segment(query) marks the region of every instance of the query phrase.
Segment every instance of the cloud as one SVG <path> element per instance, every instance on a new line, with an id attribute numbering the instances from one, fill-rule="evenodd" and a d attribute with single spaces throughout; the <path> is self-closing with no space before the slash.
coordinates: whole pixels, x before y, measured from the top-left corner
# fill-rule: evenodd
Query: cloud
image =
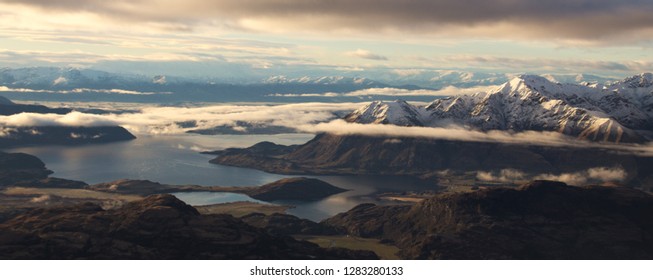
<path id="1" fill-rule="evenodd" d="M 496 87 L 497 86 L 480 86 L 465 88 L 461 88 L 453 86 L 448 86 L 438 90 L 428 90 L 424 89 L 414 90 L 394 88 L 373 88 L 365 89 L 344 93 L 337 93 L 333 92 L 323 93 L 286 94 L 272 94 L 268 96 L 281 97 L 354 97 L 377 96 L 406 97 L 407 96 L 438 96 L 442 97 L 476 93 L 479 92 L 485 92 Z"/>
<path id="2" fill-rule="evenodd" d="M 504 169 L 498 172 L 500 173 L 495 175 L 495 174 L 491 172 L 479 171 L 476 176 L 478 180 L 485 181 L 497 182 L 506 183 L 513 183 L 519 181 L 526 181 L 526 173 L 513 169 Z"/>
<path id="3" fill-rule="evenodd" d="M 370 60 L 388 60 L 388 58 L 384 56 L 377 54 L 375 54 L 367 50 L 359 49 L 355 51 L 347 52 L 346 55 Z"/>
<path id="4" fill-rule="evenodd" d="M 427 34 L 432 33 L 465 36 L 496 36 L 528 38 L 573 39 L 594 41 L 609 38 L 628 38 L 638 40 L 648 40 L 642 34 L 651 34 L 653 23 L 653 3 L 647 0 L 553 0 L 549 1 L 527 0 L 510 0 L 496 1 L 474 0 L 465 1 L 451 0 L 408 0 L 404 1 L 384 0 L 350 0 L 315 1 L 295 0 L 241 1 L 219 0 L 215 1 L 191 0 L 181 2 L 169 0 L 111 1 L 85 0 L 78 1 L 62 0 L 9 0 L 3 2 L 22 7 L 35 7 L 45 10 L 96 16 L 106 20 L 130 22 L 140 22 L 163 29 L 182 31 L 192 30 L 200 23 L 240 30 L 249 30 L 271 32 L 310 31 L 352 33 L 386 32 Z"/>
<path id="5" fill-rule="evenodd" d="M 100 89 L 78 88 L 70 90 L 42 90 L 23 88 L 11 88 L 4 86 L 0 86 L 0 92 L 34 92 L 39 93 L 62 94 L 85 93 L 92 93 L 115 94 L 138 95 L 144 95 L 167 94 L 173 94 L 170 92 L 145 92 L 129 90 L 119 89 Z M 60 84 L 61 82 L 58 83 L 56 82 L 61 80 L 61 79 L 65 80 L 65 78 L 59 78 L 55 80 L 55 84 Z"/>
<path id="6" fill-rule="evenodd" d="M 391 72 L 401 77 L 417 76 L 425 72 L 425 70 L 421 69 L 395 69 L 391 71 Z"/>
<path id="7" fill-rule="evenodd" d="M 553 174 L 542 174 L 534 177 L 535 180 L 547 180 L 560 181 L 572 185 L 583 185 L 589 183 L 595 183 L 620 182 L 626 179 L 627 173 L 621 168 L 616 168 L 598 167 L 596 168 L 592 168 L 585 171 L 573 173 Z"/>
<path id="8" fill-rule="evenodd" d="M 623 168 L 617 167 L 610 168 L 606 167 L 596 167 L 582 171 L 571 173 L 552 174 L 550 173 L 545 174 L 529 175 L 521 171 L 513 169 L 504 169 L 499 171 L 498 173 L 481 171 L 477 172 L 477 179 L 482 181 L 506 183 L 518 183 L 533 180 L 543 180 L 560 181 L 571 185 L 575 185 L 579 186 L 593 183 L 597 183 L 601 184 L 606 183 L 616 183 L 623 182 L 627 177 L 627 173 Z"/>
<path id="9" fill-rule="evenodd" d="M 299 104 L 275 105 L 228 105 L 197 107 L 145 107 L 134 113 L 96 115 L 78 112 L 72 112 L 65 115 L 49 114 L 24 113 L 8 116 L 0 116 L 0 124 L 8 127 L 25 126 L 95 126 L 120 125 L 137 134 L 172 134 L 183 133 L 192 129 L 208 129 L 223 125 L 237 127 L 239 122 L 244 122 L 288 127 L 292 128 L 331 120 L 345 112 L 349 112 L 361 106 L 361 103 L 301 103 Z M 182 122 L 192 122 L 197 124 L 189 128 L 178 124 Z"/>
<path id="10" fill-rule="evenodd" d="M 505 131 L 477 131 L 455 126 L 447 127 L 407 127 L 383 124 L 369 124 L 349 123 L 339 118 L 345 114 L 358 108 L 367 103 L 296 103 L 280 105 L 227 105 L 196 107 L 157 107 L 135 108 L 141 110 L 119 114 L 96 115 L 74 111 L 65 115 L 49 114 L 24 113 L 8 116 L 0 116 L 0 127 L 4 127 L 0 135 L 12 133 L 11 128 L 25 126 L 103 126 L 120 125 L 137 134 L 177 134 L 196 129 L 207 129 L 223 126 L 239 128 L 243 122 L 263 126 L 278 126 L 291 128 L 304 133 L 330 133 L 338 135 L 360 135 L 389 138 L 396 142 L 402 138 L 424 138 L 457 141 L 517 144 L 526 145 L 560 147 L 593 148 L 610 150 L 614 152 L 653 156 L 653 144 L 620 144 L 594 143 L 576 139 L 556 132 L 536 131 L 511 132 Z M 601 175 L 607 177 L 616 175 L 602 170 L 594 170 L 594 177 Z"/>
<path id="11" fill-rule="evenodd" d="M 495 130 L 484 132 L 454 126 L 450 127 L 408 127 L 385 124 L 369 124 L 349 123 L 341 119 L 337 119 L 329 122 L 298 126 L 298 130 L 310 133 L 329 133 L 339 135 L 358 135 L 394 138 L 401 137 L 439 139 L 457 141 L 517 144 L 536 146 L 591 148 L 597 148 L 611 150 L 617 152 L 631 153 L 649 156 L 653 156 L 653 144 L 611 144 L 590 142 L 573 138 L 557 132 L 541 131 L 532 131 L 512 132 Z"/>
<path id="12" fill-rule="evenodd" d="M 64 115 L 54 114 L 22 113 L 8 116 L 0 116 L 0 124 L 11 127 L 32 126 L 110 126 L 117 125 L 117 123 L 103 116 L 76 112 L 72 112 Z"/>

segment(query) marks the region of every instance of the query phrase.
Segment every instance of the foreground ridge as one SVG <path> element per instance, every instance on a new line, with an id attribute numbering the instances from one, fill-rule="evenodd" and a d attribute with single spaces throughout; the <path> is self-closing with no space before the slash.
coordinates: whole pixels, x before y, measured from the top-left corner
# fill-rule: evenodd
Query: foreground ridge
<path id="1" fill-rule="evenodd" d="M 347 212 L 335 216 L 323 222 L 327 225 L 341 228 L 353 235 L 393 240 L 401 249 L 402 258 L 417 259 L 653 259 L 653 220 L 649 214 L 653 209 L 653 196 L 644 192 L 629 188 L 589 187 L 573 187 L 560 182 L 544 181 L 535 181 L 515 189 L 486 189 L 474 192 L 441 194 L 412 206 L 376 206 L 371 204 L 361 205 Z"/>

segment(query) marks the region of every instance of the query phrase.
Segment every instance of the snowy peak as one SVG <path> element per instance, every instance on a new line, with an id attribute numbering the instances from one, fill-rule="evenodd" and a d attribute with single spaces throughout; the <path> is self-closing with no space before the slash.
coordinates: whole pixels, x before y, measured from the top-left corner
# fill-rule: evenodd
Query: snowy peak
<path id="1" fill-rule="evenodd" d="M 349 114 L 345 118 L 348 122 L 352 122 L 370 124 L 368 123 L 381 124 L 392 124 L 404 126 L 422 126 L 421 116 L 420 109 L 413 106 L 402 100 L 398 100 L 391 102 L 375 101 Z"/>
<path id="2" fill-rule="evenodd" d="M 629 88 L 648 88 L 653 87 L 653 73 L 643 73 L 641 74 L 629 77 L 621 81 L 614 84 L 612 85 L 617 85 L 617 84 L 625 86 Z"/>
<path id="3" fill-rule="evenodd" d="M 453 124 L 483 131 L 496 130 L 527 131 L 553 131 L 585 140 L 616 143 L 625 142 L 644 142 L 653 132 L 653 94 L 643 95 L 633 94 L 632 86 L 637 86 L 637 91 L 653 89 L 653 74 L 642 74 L 615 84 L 614 90 L 574 84 L 555 83 L 546 78 L 533 75 L 520 75 L 487 92 L 458 96 L 436 100 L 424 107 L 411 105 L 403 101 L 387 102 L 374 102 L 348 115 L 346 119 L 351 122 L 391 124 L 405 126 L 418 126 L 439 127 Z"/>
<path id="4" fill-rule="evenodd" d="M 30 88 L 35 86 L 41 88 L 56 87 L 54 88 L 67 87 L 72 87 L 81 86 L 86 87 L 90 85 L 112 83 L 120 83 L 136 81 L 138 77 L 113 74 L 106 72 L 88 69 L 66 68 L 44 67 L 33 67 L 29 68 L 25 68 L 11 69 L 7 68 L 0 70 L 0 83 L 10 86 L 17 87 L 26 87 Z"/>
<path id="5" fill-rule="evenodd" d="M 345 84 L 362 85 L 367 86 L 371 85 L 380 84 L 377 82 L 366 78 L 358 77 L 353 77 L 353 78 L 341 76 L 331 76 L 311 77 L 307 76 L 292 78 L 285 76 L 282 75 L 278 76 L 274 76 L 264 79 L 262 83 L 269 84 L 308 84 L 331 85 L 340 85 Z"/>

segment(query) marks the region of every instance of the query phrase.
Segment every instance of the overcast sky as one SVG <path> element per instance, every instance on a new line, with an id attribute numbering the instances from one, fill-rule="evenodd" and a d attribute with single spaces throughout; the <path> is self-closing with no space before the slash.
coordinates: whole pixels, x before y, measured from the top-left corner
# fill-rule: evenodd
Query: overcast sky
<path id="1" fill-rule="evenodd" d="M 424 69 L 456 69 L 481 71 L 523 73 L 591 73 L 619 77 L 653 70 L 651 51 L 653 34 L 653 1 L 647 0 L 495 0 L 401 0 L 258 0 L 187 0 L 183 1 L 161 0 L 0 0 L 0 67 L 47 66 L 88 67 L 116 71 L 197 76 L 227 76 L 248 75 L 254 72 L 279 75 L 293 75 L 339 71 L 353 76 L 361 70 L 386 69 L 399 69 L 406 73 L 417 73 Z"/>

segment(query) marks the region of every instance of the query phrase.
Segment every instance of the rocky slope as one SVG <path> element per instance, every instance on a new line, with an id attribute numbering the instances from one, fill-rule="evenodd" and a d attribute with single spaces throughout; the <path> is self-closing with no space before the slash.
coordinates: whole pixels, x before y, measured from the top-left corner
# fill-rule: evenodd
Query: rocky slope
<path id="1" fill-rule="evenodd" d="M 0 225 L 0 258 L 5 259 L 367 259 L 376 257 L 373 253 L 340 249 L 322 249 L 311 243 L 297 241 L 286 236 L 271 236 L 263 230 L 251 226 L 229 215 L 201 215 L 192 207 L 185 204 L 171 195 L 154 195 L 113 210 L 104 210 L 95 204 L 83 204 L 79 206 L 38 209 L 18 216 Z"/>
<path id="2" fill-rule="evenodd" d="M 324 221 L 325 225 L 341 228 L 353 235 L 393 240 L 402 250 L 402 257 L 415 259 L 653 259 L 653 220 L 649 214 L 653 209 L 653 195 L 627 188 L 587 187 L 572 187 L 562 183 L 546 181 L 536 181 L 516 189 L 486 189 L 474 192 L 441 194 L 412 206 L 388 206 L 362 205 Z"/>
<path id="3" fill-rule="evenodd" d="M 6 126 L 2 128 L 2 134 L 0 138 L 0 147 L 11 147 L 31 145 L 76 145 L 105 143 L 132 140 L 137 138 L 124 128 L 119 126 L 80 127 L 66 126 L 56 126 L 20 127 Z"/>
<path id="4" fill-rule="evenodd" d="M 439 127 L 456 125 L 484 131 L 493 130 L 527 131 L 554 131 L 579 138 L 594 141 L 619 143 L 623 142 L 638 143 L 650 140 L 650 132 L 653 128 L 653 74 L 646 73 L 604 86 L 554 83 L 540 76 L 528 75 L 521 75 L 490 91 L 439 99 L 425 106 L 413 106 L 403 101 L 385 102 L 376 101 L 353 112 L 345 118 L 348 122 L 393 124 L 403 126 L 416 126 Z"/>
<path id="5" fill-rule="evenodd" d="M 328 134 L 319 134 L 312 140 L 301 146 L 284 149 L 275 146 L 268 152 L 258 146 L 242 149 L 230 149 L 220 153 L 210 162 L 219 164 L 260 169 L 269 172 L 291 174 L 364 174 L 421 175 L 443 170 L 462 171 L 500 171 L 504 169 L 514 169 L 532 176 L 543 173 L 557 174 L 584 171 L 591 168 L 616 166 L 624 170 L 627 175 L 622 183 L 639 187 L 649 187 L 646 182 L 651 182 L 653 171 L 653 158 L 622 153 L 615 153 L 608 150 L 592 148 L 541 147 L 524 145 L 454 141 L 419 138 L 390 138 L 351 135 L 347 136 Z"/>

